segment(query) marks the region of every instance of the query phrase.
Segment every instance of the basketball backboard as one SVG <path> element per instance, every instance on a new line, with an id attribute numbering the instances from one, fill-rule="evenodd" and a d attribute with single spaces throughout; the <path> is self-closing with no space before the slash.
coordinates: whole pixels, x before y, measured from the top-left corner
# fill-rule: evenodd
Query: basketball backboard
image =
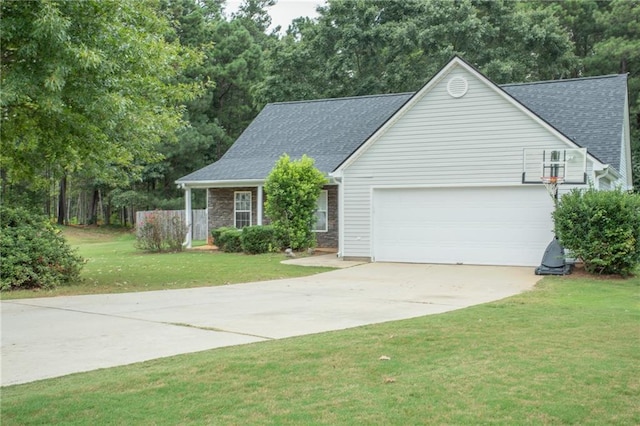
<path id="1" fill-rule="evenodd" d="M 547 148 L 532 148 L 523 150 L 523 162 L 522 183 L 543 183 L 543 181 L 553 180 L 557 179 L 559 183 L 570 184 L 586 184 L 586 166 L 587 152 L 586 148 L 567 149 Z"/>

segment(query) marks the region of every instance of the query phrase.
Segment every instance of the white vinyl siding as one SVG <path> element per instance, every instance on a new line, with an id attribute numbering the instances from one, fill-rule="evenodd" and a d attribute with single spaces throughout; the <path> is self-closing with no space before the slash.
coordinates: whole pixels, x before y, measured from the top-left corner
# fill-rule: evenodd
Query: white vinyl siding
<path id="1" fill-rule="evenodd" d="M 251 215 L 252 211 L 251 206 L 251 191 L 234 191 L 234 226 L 239 229 L 247 226 L 251 226 Z"/>
<path id="2" fill-rule="evenodd" d="M 328 232 L 328 190 L 322 190 L 318 198 L 317 204 L 317 208 L 315 212 L 315 217 L 314 232 Z"/>
<path id="3" fill-rule="evenodd" d="M 349 257 L 371 257 L 371 204 L 372 187 L 426 187 L 492 185 L 521 185 L 523 148 L 569 148 L 560 138 L 462 67 L 455 66 L 438 81 L 383 133 L 358 157 L 344 169 L 344 238 L 343 255 Z M 468 92 L 462 98 L 452 98 L 447 92 L 447 83 L 452 76 L 464 77 L 469 83 Z"/>
<path id="4" fill-rule="evenodd" d="M 605 191 L 613 189 L 613 186 L 611 180 L 605 177 L 599 180 L 599 184 L 597 189 Z"/>

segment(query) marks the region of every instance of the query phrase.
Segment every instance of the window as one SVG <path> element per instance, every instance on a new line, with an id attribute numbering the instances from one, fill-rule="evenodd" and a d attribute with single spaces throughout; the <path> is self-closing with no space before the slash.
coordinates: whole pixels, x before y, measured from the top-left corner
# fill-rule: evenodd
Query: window
<path id="1" fill-rule="evenodd" d="M 237 228 L 241 228 L 251 225 L 251 191 L 240 191 L 238 192 L 234 192 L 234 226 Z"/>
<path id="2" fill-rule="evenodd" d="M 313 230 L 317 232 L 327 232 L 328 228 L 328 191 L 324 190 L 321 192 L 317 202 L 317 208 L 315 212 L 315 225 Z"/>

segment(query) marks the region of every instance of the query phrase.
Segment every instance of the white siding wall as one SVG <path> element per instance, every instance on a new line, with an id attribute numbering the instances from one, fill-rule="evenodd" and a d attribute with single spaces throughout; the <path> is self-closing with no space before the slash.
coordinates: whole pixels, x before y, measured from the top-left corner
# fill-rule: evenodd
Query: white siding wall
<path id="1" fill-rule="evenodd" d="M 456 66 L 436 84 L 359 157 L 344 170 L 344 239 L 343 256 L 371 257 L 371 187 L 398 186 L 438 186 L 449 185 L 466 186 L 483 184 L 516 185 L 521 183 L 523 148 L 567 148 L 566 144 L 462 67 Z M 463 76 L 469 84 L 467 95 L 453 99 L 447 92 L 447 83 L 452 76 Z"/>
<path id="2" fill-rule="evenodd" d="M 632 185 L 627 182 L 627 175 L 629 172 L 630 167 L 628 168 L 630 153 L 627 152 L 627 148 L 628 144 L 626 142 L 624 129 L 623 131 L 623 136 L 621 142 L 621 155 L 620 168 L 619 172 L 622 177 L 614 183 L 614 187 L 619 187 L 623 189 L 631 189 Z"/>
<path id="3" fill-rule="evenodd" d="M 626 154 L 624 135 L 621 142 L 621 156 L 620 169 L 619 171 L 623 178 L 626 177 L 628 171 L 627 168 L 627 152 Z"/>
<path id="4" fill-rule="evenodd" d="M 614 185 L 613 185 L 611 180 L 605 177 L 605 178 L 600 179 L 598 188 L 597 189 L 604 191 L 610 190 L 613 189 Z"/>

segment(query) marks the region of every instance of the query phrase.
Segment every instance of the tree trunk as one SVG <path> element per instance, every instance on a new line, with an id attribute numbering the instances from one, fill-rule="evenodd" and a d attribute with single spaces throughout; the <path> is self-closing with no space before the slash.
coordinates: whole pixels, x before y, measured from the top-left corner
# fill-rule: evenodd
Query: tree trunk
<path id="1" fill-rule="evenodd" d="M 57 225 L 65 225 L 66 209 L 66 198 L 67 182 L 67 178 L 66 174 L 60 179 L 58 202 L 58 210 Z"/>
<path id="2" fill-rule="evenodd" d="M 76 218 L 76 223 L 79 224 L 83 225 L 86 223 L 85 216 L 85 212 L 83 196 L 83 191 L 79 190 L 77 206 L 76 213 L 77 211 Z"/>
<path id="3" fill-rule="evenodd" d="M 620 62 L 620 69 L 619 74 L 626 74 L 627 72 L 627 60 L 626 58 L 622 58 Z"/>
<path id="4" fill-rule="evenodd" d="M 104 211 L 104 224 L 108 226 L 111 225 L 111 220 L 110 222 L 111 216 L 111 203 L 109 199 L 107 199 L 107 203 L 105 208 Z"/>
<path id="5" fill-rule="evenodd" d="M 94 225 L 97 224 L 97 220 L 98 216 L 97 212 L 98 208 L 99 197 L 99 193 L 98 189 L 94 189 L 93 191 L 89 212 L 89 217 L 88 224 Z"/>

